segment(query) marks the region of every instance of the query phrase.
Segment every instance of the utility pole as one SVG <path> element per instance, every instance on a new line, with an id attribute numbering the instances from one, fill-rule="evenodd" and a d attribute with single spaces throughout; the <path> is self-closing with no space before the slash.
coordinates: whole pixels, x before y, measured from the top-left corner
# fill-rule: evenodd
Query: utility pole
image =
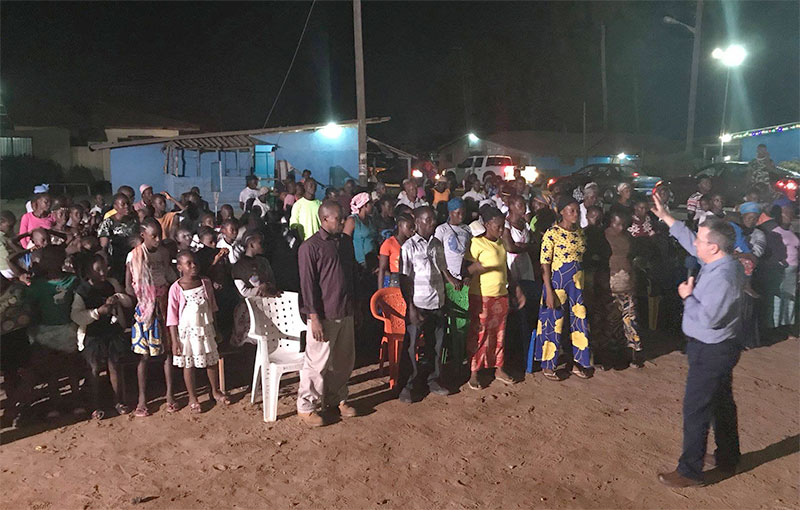
<path id="1" fill-rule="evenodd" d="M 362 31 L 361 12 L 361 0 L 353 0 L 354 32 L 355 58 L 356 82 L 357 107 L 358 129 L 359 179 L 359 186 L 367 186 L 367 156 L 366 121 L 365 93 Z"/>
<path id="2" fill-rule="evenodd" d="M 689 97 L 686 148 L 685 147 L 686 154 L 691 154 L 693 147 L 693 142 L 695 122 L 696 100 L 701 37 L 703 6 L 703 0 L 697 0 L 695 22 L 693 34 L 693 47 Z"/>
<path id="3" fill-rule="evenodd" d="M 608 109 L 607 90 L 606 67 L 606 27 L 603 22 L 601 25 L 601 80 L 602 86 L 603 118 L 603 129 L 605 133 L 608 128 Z"/>

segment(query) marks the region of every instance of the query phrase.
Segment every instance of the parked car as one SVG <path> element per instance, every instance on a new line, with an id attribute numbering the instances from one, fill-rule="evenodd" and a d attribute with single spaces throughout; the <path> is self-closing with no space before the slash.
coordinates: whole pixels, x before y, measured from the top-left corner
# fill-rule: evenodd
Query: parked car
<path id="1" fill-rule="evenodd" d="M 716 163 L 704 167 L 692 174 L 677 177 L 670 180 L 669 184 L 678 205 L 685 204 L 689 196 L 696 191 L 698 180 L 704 177 L 711 177 L 713 193 L 722 193 L 726 205 L 732 206 L 741 202 L 748 189 L 747 177 L 748 167 L 748 162 L 730 162 Z M 773 189 L 783 191 L 791 200 L 796 201 L 797 188 L 800 183 L 800 173 L 777 166 L 775 170 L 769 172 Z"/>
<path id="2" fill-rule="evenodd" d="M 514 165 L 512 157 L 503 155 L 479 155 L 475 156 L 470 156 L 455 167 L 446 169 L 442 172 L 445 174 L 449 171 L 453 171 L 456 175 L 458 182 L 462 182 L 467 175 L 471 174 L 475 174 L 479 180 L 484 181 L 487 174 L 492 173 L 503 179 L 509 171 L 513 176 Z"/>
<path id="3" fill-rule="evenodd" d="M 593 164 L 585 166 L 570 175 L 550 178 L 547 185 L 551 191 L 556 184 L 563 187 L 565 192 L 572 192 L 575 188 L 584 186 L 590 182 L 598 183 L 601 198 L 606 201 L 612 201 L 616 193 L 615 187 L 622 182 L 627 182 L 631 184 L 635 192 L 648 195 L 652 194 L 653 188 L 663 181 L 660 177 L 645 175 L 635 166 L 615 163 L 605 163 L 601 164 Z"/>

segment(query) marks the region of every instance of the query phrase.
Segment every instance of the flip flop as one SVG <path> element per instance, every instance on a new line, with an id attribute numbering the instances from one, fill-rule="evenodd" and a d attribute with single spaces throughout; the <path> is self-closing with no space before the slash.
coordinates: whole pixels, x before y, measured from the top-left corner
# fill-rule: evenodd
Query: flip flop
<path id="1" fill-rule="evenodd" d="M 222 394 L 222 398 L 218 399 L 212 395 L 212 398 L 216 401 L 214 402 L 220 403 L 226 406 L 227 406 L 231 405 L 231 401 L 228 395 L 226 394 Z"/>
<path id="2" fill-rule="evenodd" d="M 200 404 L 199 402 L 195 402 L 190 404 L 189 405 L 190 412 L 193 414 L 198 414 L 202 413 L 202 409 Z"/>
<path id="3" fill-rule="evenodd" d="M 561 378 L 557 375 L 555 371 L 553 371 L 543 370 L 542 373 L 545 378 L 553 381 L 560 382 Z"/>
<path id="4" fill-rule="evenodd" d="M 130 409 L 128 407 L 121 403 L 117 403 L 115 406 L 115 410 L 117 411 L 119 415 L 126 415 L 130 413 Z"/>
<path id="5" fill-rule="evenodd" d="M 98 421 L 103 419 L 105 414 L 104 411 L 97 409 L 99 410 L 94 410 L 91 415 L 91 418 Z"/>
<path id="6" fill-rule="evenodd" d="M 571 373 L 576 376 L 582 379 L 587 379 L 591 377 L 581 368 L 575 365 L 572 369 Z"/>
<path id="7" fill-rule="evenodd" d="M 138 407 L 133 411 L 133 416 L 138 418 L 151 416 L 150 412 L 145 408 Z"/>
<path id="8" fill-rule="evenodd" d="M 179 412 L 180 408 L 175 402 L 167 404 L 166 411 L 169 413 L 174 413 Z"/>

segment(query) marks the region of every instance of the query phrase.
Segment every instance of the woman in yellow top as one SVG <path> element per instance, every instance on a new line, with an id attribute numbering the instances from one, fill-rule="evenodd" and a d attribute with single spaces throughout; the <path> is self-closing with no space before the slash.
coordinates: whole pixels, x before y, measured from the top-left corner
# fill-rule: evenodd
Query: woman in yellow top
<path id="1" fill-rule="evenodd" d="M 469 251 L 465 253 L 465 271 L 473 279 L 469 285 L 469 314 L 470 320 L 467 338 L 467 352 L 471 362 L 471 377 L 468 383 L 471 389 L 481 389 L 485 387 L 478 381 L 478 374 L 481 369 L 496 368 L 495 378 L 507 384 L 512 384 L 517 381 L 504 370 L 504 348 L 505 326 L 508 311 L 507 268 L 506 252 L 501 237 L 504 230 L 505 219 L 500 211 L 494 208 L 486 208 L 482 214 L 485 230 L 485 234 L 472 238 Z"/>
<path id="2" fill-rule="evenodd" d="M 543 273 L 544 287 L 536 332 L 532 336 L 531 342 L 533 348 L 529 350 L 528 371 L 533 372 L 533 360 L 540 361 L 544 376 L 552 380 L 560 380 L 555 371 L 558 363 L 565 313 L 569 312 L 569 327 L 575 363 L 572 373 L 581 378 L 588 378 L 592 375 L 588 339 L 587 315 L 582 292 L 583 284 L 582 260 L 586 249 L 583 231 L 579 227 L 580 214 L 578 202 L 571 196 L 563 195 L 556 200 L 559 221 L 547 230 L 543 237 L 540 257 Z"/>

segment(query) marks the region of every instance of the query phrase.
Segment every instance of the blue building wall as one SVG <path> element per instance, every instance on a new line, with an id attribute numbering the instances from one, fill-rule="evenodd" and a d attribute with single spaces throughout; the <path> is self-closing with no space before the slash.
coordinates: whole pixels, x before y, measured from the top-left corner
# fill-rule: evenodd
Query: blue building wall
<path id="1" fill-rule="evenodd" d="M 110 154 L 111 182 L 114 190 L 124 184 L 134 188 L 139 200 L 139 186 L 144 183 L 150 184 L 156 193 L 165 190 L 177 197 L 195 185 L 199 188 L 202 196 L 213 206 L 212 181 L 212 170 L 216 170 L 215 161 L 221 161 L 223 173 L 219 204 L 229 203 L 238 209 L 238 195 L 245 186 L 245 177 L 252 172 L 253 161 L 249 152 L 227 151 L 202 153 L 198 172 L 197 152 L 189 150 L 183 151 L 179 166 L 184 175 L 180 177 L 172 175 L 173 165 L 170 161 L 170 174 L 164 174 L 165 155 L 161 150 L 163 144 L 156 144 L 112 149 Z M 344 177 L 357 177 L 358 166 L 357 127 L 342 127 L 337 138 L 327 137 L 321 130 L 260 135 L 254 137 L 269 144 L 279 144 L 274 160 L 285 160 L 298 170 L 309 169 L 318 181 L 327 185 L 333 180 L 333 186 L 341 187 Z M 320 187 L 317 192 L 318 199 L 324 197 L 324 190 Z M 239 171 L 236 164 L 238 156 Z"/>
<path id="2" fill-rule="evenodd" d="M 776 163 L 800 158 L 800 129 L 794 129 L 786 131 L 773 133 L 756 136 L 747 136 L 740 139 L 741 145 L 741 161 L 750 161 L 756 157 L 757 146 L 762 143 L 766 145 L 772 160 Z"/>

